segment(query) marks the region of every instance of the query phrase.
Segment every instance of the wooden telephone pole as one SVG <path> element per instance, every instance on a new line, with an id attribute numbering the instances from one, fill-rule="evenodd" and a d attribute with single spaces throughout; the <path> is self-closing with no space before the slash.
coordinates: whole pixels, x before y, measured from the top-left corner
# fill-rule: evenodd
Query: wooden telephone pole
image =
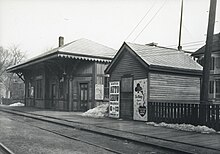
<path id="1" fill-rule="evenodd" d="M 215 23 L 216 5 L 217 0 L 210 0 L 210 8 L 209 13 L 208 26 L 206 42 L 205 50 L 204 55 L 203 71 L 202 78 L 202 82 L 200 94 L 200 103 L 202 104 L 206 104 L 208 103 L 209 95 L 209 78 L 210 74 L 211 56 L 212 47 L 213 37 L 214 27 Z"/>
<path id="2" fill-rule="evenodd" d="M 182 28 L 182 24 L 183 10 L 183 0 L 181 2 L 181 9 L 180 22 L 179 36 L 178 49 L 179 51 L 182 50 L 181 41 Z"/>

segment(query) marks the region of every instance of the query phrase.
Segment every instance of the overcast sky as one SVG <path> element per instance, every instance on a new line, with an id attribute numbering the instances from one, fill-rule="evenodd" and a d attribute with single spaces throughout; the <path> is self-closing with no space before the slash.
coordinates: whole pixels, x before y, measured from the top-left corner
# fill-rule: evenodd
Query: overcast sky
<path id="1" fill-rule="evenodd" d="M 118 50 L 124 41 L 146 44 L 151 42 L 155 42 L 161 46 L 177 48 L 179 28 L 180 12 L 181 0 L 0 0 L 0 45 L 6 48 L 12 45 L 19 45 L 20 49 L 26 52 L 29 58 L 58 46 L 58 37 L 63 35 L 65 43 L 82 38 L 86 38 Z M 208 20 L 208 13 L 210 0 L 184 0 L 184 11 L 183 18 L 182 39 L 183 49 L 193 51 L 205 44 Z M 217 7 L 215 29 L 215 33 L 220 33 L 220 2 L 217 2 Z M 144 16 L 145 17 L 133 33 L 129 36 L 132 31 Z"/>

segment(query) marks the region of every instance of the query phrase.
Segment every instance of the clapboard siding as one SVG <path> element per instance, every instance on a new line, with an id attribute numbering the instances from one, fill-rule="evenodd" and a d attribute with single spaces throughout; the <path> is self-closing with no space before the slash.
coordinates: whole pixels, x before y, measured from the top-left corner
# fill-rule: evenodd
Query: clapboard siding
<path id="1" fill-rule="evenodd" d="M 178 100 L 183 101 L 191 101 L 193 100 L 198 101 L 200 96 L 200 78 L 198 77 L 190 77 L 186 76 L 163 74 L 151 73 L 149 74 L 150 82 L 150 94 L 149 99 L 151 100 L 164 101 Z"/>
<path id="2" fill-rule="evenodd" d="M 128 52 L 127 49 L 123 49 L 127 51 L 125 51 L 121 56 L 120 59 L 117 63 L 117 65 L 113 70 L 111 74 L 110 80 L 113 81 L 121 80 L 121 77 L 124 75 L 128 74 L 133 75 L 133 78 L 136 79 L 146 78 L 147 76 L 147 69 L 143 67 L 143 65 L 133 56 Z"/>

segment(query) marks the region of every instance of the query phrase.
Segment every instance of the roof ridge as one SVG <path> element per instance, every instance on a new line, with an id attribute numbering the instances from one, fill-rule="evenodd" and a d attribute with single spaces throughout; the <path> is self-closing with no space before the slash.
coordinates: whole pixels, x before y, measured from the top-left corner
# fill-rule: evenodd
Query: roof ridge
<path id="1" fill-rule="evenodd" d="M 117 51 L 117 50 L 113 48 L 106 45 L 104 45 L 98 42 L 85 38 L 81 38 L 77 40 L 85 40 L 89 41 L 93 43 L 95 43 L 99 45 L 103 46 L 107 48 L 109 48 L 113 50 Z"/>
<path id="2" fill-rule="evenodd" d="M 162 46 L 157 46 L 159 45 L 154 46 L 147 44 L 142 44 L 127 42 L 124 43 L 128 43 L 142 46 L 155 47 L 166 49 L 172 50 L 184 53 L 185 52 L 189 52 L 186 50 L 180 50 L 173 48 L 166 47 Z"/>

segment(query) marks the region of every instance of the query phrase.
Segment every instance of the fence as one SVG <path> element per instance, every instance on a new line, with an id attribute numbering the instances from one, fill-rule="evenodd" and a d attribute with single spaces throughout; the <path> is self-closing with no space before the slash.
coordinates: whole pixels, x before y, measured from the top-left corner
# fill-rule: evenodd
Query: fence
<path id="1" fill-rule="evenodd" d="M 157 122 L 157 123 L 161 122 L 172 123 L 182 123 L 196 125 L 205 125 L 212 128 L 216 130 L 220 130 L 220 123 L 219 118 L 220 120 L 220 113 L 219 115 L 220 109 L 220 104 L 190 104 L 174 103 L 154 102 L 149 102 L 148 105 L 148 115 L 149 121 Z"/>

